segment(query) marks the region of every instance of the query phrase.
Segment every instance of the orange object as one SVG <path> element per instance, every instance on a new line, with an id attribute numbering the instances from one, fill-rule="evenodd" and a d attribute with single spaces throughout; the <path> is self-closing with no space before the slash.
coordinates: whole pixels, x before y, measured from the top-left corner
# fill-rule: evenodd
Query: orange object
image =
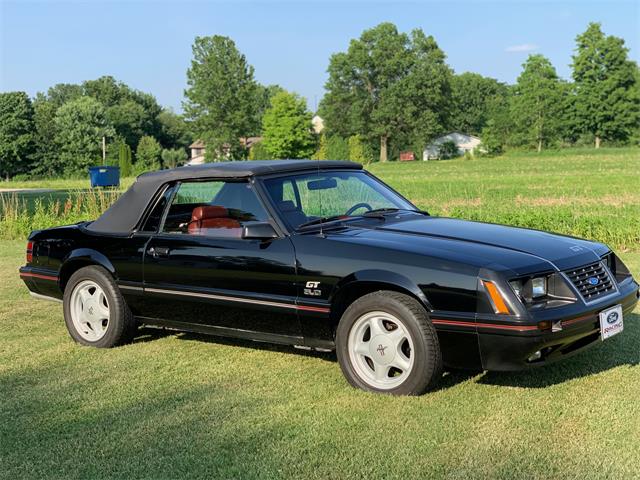
<path id="1" fill-rule="evenodd" d="M 502 314 L 509 314 L 511 313 L 498 289 L 493 282 L 489 281 L 482 280 L 482 283 L 489 294 L 494 306 L 495 313 Z"/>

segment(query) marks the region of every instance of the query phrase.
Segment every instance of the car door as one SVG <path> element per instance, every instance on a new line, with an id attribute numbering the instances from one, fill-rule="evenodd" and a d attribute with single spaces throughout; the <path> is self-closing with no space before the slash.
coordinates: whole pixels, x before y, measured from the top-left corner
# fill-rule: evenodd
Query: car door
<path id="1" fill-rule="evenodd" d="M 265 239 L 242 239 L 242 227 L 248 223 L 270 221 L 251 181 L 234 182 L 217 180 L 181 182 L 177 187 L 160 231 L 152 237 L 146 247 L 144 259 L 144 289 L 145 317 L 167 325 L 174 325 L 179 328 L 208 327 L 215 333 L 289 343 L 301 333 L 296 312 L 295 259 L 293 247 L 288 237 Z"/>

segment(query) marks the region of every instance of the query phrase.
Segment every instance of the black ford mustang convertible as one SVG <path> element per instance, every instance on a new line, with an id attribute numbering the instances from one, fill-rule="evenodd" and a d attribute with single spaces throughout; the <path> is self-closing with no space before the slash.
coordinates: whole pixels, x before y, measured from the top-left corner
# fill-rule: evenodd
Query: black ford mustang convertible
<path id="1" fill-rule="evenodd" d="M 31 233 L 27 249 L 27 263 L 19 272 L 33 296 L 63 301 L 65 322 L 73 339 L 86 346 L 109 347 L 131 341 L 139 325 L 152 326 L 291 345 L 305 349 L 335 350 L 343 373 L 351 384 L 367 390 L 400 394 L 420 394 L 436 384 L 443 367 L 495 370 L 517 370 L 561 359 L 623 331 L 623 317 L 631 312 L 638 301 L 639 287 L 618 257 L 603 244 L 544 232 L 430 216 L 366 171 L 351 162 L 286 161 L 225 162 L 144 174 L 98 220 Z"/>

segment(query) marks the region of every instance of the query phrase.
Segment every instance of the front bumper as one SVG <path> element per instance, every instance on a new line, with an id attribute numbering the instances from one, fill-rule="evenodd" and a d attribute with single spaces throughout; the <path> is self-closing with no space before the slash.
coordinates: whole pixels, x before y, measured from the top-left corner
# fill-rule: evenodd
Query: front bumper
<path id="1" fill-rule="evenodd" d="M 482 365 L 484 369 L 494 371 L 515 371 L 545 365 L 566 358 L 600 342 L 600 332 L 599 313 L 615 305 L 622 305 L 625 324 L 630 320 L 629 316 L 636 306 L 640 293 L 637 283 L 632 281 L 620 288 L 619 295 L 608 297 L 605 301 L 589 305 L 573 305 L 567 309 L 550 310 L 544 313 L 544 318 L 535 318 L 535 322 L 543 320 L 562 321 L 562 331 L 540 333 L 535 331 L 520 333 L 486 333 L 478 332 L 478 338 Z M 540 358 L 531 359 L 536 352 L 540 352 Z"/>

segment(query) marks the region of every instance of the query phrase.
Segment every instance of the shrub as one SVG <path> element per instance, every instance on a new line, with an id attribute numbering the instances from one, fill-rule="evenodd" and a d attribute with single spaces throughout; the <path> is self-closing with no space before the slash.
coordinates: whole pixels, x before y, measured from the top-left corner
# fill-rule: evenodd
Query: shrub
<path id="1" fill-rule="evenodd" d="M 162 149 L 157 140 L 151 136 L 142 136 L 139 142 L 136 151 L 136 161 L 134 167 L 135 173 L 139 174 L 147 171 L 160 169 L 160 161 Z"/>
<path id="2" fill-rule="evenodd" d="M 262 142 L 255 143 L 250 149 L 249 156 L 248 155 L 249 160 L 267 160 L 273 158 L 269 154 Z"/>
<path id="3" fill-rule="evenodd" d="M 132 172 L 132 168 L 131 149 L 126 143 L 122 142 L 119 146 L 118 160 L 118 164 L 120 169 L 120 173 L 121 177 L 127 177 L 131 176 Z"/>
<path id="4" fill-rule="evenodd" d="M 177 148 L 175 149 L 163 149 L 161 156 L 164 168 L 174 168 L 183 164 L 187 158 L 187 155 L 184 149 Z"/>
<path id="5" fill-rule="evenodd" d="M 367 164 L 371 163 L 372 159 L 372 155 L 368 148 L 368 146 L 362 139 L 361 135 L 354 135 L 348 138 L 348 144 L 349 154 L 348 158 L 349 160 L 363 164 Z"/>
<path id="6" fill-rule="evenodd" d="M 456 157 L 460 155 L 458 148 L 453 141 L 446 141 L 440 145 L 439 150 L 439 155 L 441 159 L 448 159 Z"/>

